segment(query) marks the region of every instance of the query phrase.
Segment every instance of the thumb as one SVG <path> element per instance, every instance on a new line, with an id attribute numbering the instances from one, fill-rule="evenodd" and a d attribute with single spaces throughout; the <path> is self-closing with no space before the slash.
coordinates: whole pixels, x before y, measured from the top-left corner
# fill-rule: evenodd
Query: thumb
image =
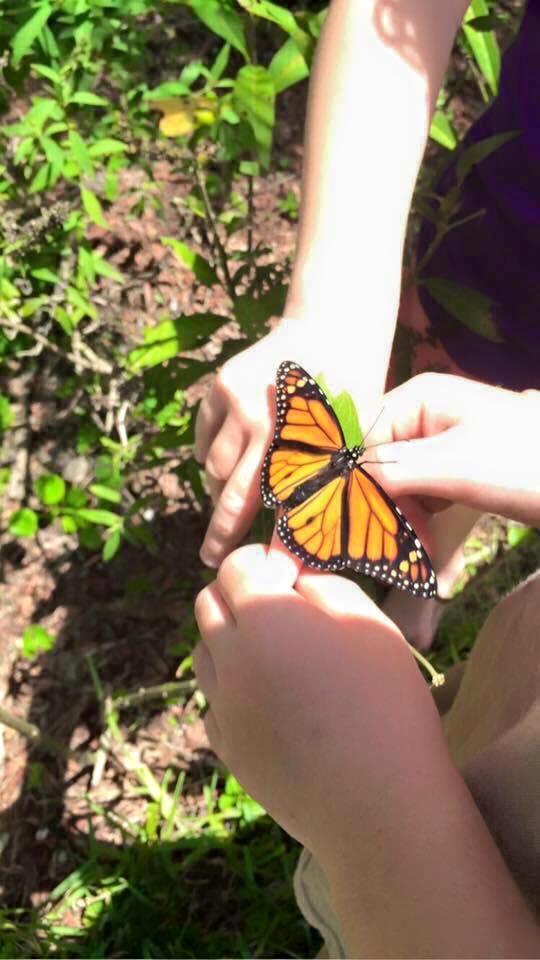
<path id="1" fill-rule="evenodd" d="M 277 528 L 274 529 L 271 542 L 268 548 L 267 559 L 275 568 L 280 570 L 281 574 L 286 580 L 290 580 L 290 584 L 293 588 L 303 567 L 302 561 L 291 552 L 282 542 L 277 532 Z"/>

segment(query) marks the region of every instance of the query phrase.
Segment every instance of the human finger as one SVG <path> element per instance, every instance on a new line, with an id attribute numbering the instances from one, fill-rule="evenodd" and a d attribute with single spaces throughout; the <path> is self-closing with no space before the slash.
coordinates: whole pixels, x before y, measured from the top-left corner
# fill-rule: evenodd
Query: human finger
<path id="1" fill-rule="evenodd" d="M 223 483 L 227 481 L 243 454 L 247 444 L 247 438 L 244 430 L 235 415 L 229 413 L 222 424 L 209 449 L 205 461 L 205 470 L 208 478 Z"/>
<path id="2" fill-rule="evenodd" d="M 218 721 L 216 717 L 214 708 L 210 707 L 207 711 L 204 717 L 204 726 L 210 746 L 214 752 L 220 756 L 222 752 L 222 737 Z"/>
<path id="3" fill-rule="evenodd" d="M 418 375 L 386 393 L 381 402 L 364 412 L 366 424 L 378 416 L 375 432 L 376 439 L 395 441 L 414 439 L 435 435 L 459 423 L 463 420 L 485 416 L 495 402 L 504 401 L 510 392 L 455 375 L 426 372 Z"/>
<path id="4" fill-rule="evenodd" d="M 214 382 L 209 392 L 202 400 L 199 408 L 195 424 L 195 437 L 194 454 L 197 461 L 203 465 L 213 440 L 225 419 L 226 415 L 226 399 Z"/>
<path id="5" fill-rule="evenodd" d="M 262 544 L 251 544 L 238 549 L 229 555 L 219 568 L 217 582 L 222 596 L 233 615 L 236 618 L 244 605 L 251 600 L 271 597 L 294 596 L 294 584 L 298 575 L 298 567 L 296 559 L 288 551 L 272 550 Z"/>
<path id="6" fill-rule="evenodd" d="M 222 491 L 209 524 L 200 553 L 201 558 L 207 566 L 217 567 L 231 549 L 235 546 L 248 530 L 254 518 L 260 502 L 259 472 L 264 450 L 260 442 L 254 441 L 247 449 Z"/>
<path id="7" fill-rule="evenodd" d="M 220 630 L 227 629 L 234 625 L 234 618 L 219 588 L 217 581 L 213 581 L 199 592 L 194 602 L 194 613 L 196 621 L 202 636 L 205 637 L 210 633 Z"/>
<path id="8" fill-rule="evenodd" d="M 334 574 L 317 572 L 305 569 L 300 574 L 295 585 L 296 592 L 305 599 L 332 616 L 347 617 L 368 618 L 372 620 L 387 620 L 382 612 L 363 590 L 355 583 L 341 576 Z"/>
<path id="9" fill-rule="evenodd" d="M 206 643 L 202 641 L 197 644 L 192 655 L 192 662 L 193 668 L 199 689 L 209 701 L 215 694 L 218 685 L 216 669 L 212 655 Z"/>

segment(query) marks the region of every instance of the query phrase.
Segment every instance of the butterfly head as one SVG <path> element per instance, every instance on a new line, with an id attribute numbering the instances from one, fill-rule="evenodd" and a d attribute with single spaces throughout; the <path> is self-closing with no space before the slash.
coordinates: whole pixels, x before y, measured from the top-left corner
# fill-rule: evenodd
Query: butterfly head
<path id="1" fill-rule="evenodd" d="M 350 461 L 350 469 L 358 465 L 364 455 L 365 451 L 365 447 L 362 445 L 358 445 L 348 450 L 347 451 L 348 457 Z"/>

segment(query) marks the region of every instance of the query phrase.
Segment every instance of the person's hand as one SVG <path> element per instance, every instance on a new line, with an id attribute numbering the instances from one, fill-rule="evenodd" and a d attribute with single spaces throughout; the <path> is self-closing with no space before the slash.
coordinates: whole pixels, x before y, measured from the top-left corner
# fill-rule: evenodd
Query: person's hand
<path id="1" fill-rule="evenodd" d="M 538 429 L 540 418 L 540 391 L 531 390 L 518 393 L 449 375 L 429 373 L 417 376 L 387 394 L 383 402 L 383 412 L 377 425 L 377 440 L 389 439 L 397 442 L 378 448 L 378 458 L 392 460 L 370 469 L 394 498 L 413 493 L 438 510 L 449 502 L 463 504 L 534 525 L 540 525 L 540 443 Z"/>
<path id="2" fill-rule="evenodd" d="M 339 576 L 301 570 L 298 561 L 275 540 L 273 546 L 251 545 L 236 550 L 221 565 L 216 580 L 199 594 L 194 607 L 202 638 L 193 656 L 197 678 L 210 706 L 205 722 L 211 746 L 247 789 L 281 825 L 313 851 L 325 855 L 327 843 L 334 850 L 364 828 L 368 833 L 379 826 L 383 807 L 387 816 L 399 816 L 399 801 L 411 776 L 419 783 L 437 751 L 444 749 L 438 716 L 427 686 L 398 630 L 357 585 Z"/>
<path id="3" fill-rule="evenodd" d="M 359 381 L 356 362 L 352 373 L 350 346 L 338 332 L 329 338 L 327 328 L 303 318 L 282 319 L 280 326 L 271 333 L 224 364 L 200 406 L 195 429 L 195 457 L 205 467 L 208 486 L 214 505 L 214 511 L 201 550 L 201 558 L 209 567 L 217 567 L 230 550 L 236 546 L 247 532 L 260 505 L 259 480 L 260 467 L 272 436 L 274 417 L 273 387 L 278 366 L 283 360 L 291 360 L 301 364 L 314 376 L 323 370 L 331 388 L 351 390 L 356 401 L 371 400 L 382 394 L 384 378 L 383 364 L 378 372 L 373 369 Z"/>

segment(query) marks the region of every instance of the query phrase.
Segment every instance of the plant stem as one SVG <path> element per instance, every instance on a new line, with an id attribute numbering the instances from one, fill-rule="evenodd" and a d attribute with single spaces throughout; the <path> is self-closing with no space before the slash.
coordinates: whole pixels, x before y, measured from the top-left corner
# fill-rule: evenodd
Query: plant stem
<path id="1" fill-rule="evenodd" d="M 208 193 L 204 173 L 196 164 L 196 177 L 199 188 L 200 188 L 206 215 L 211 228 L 213 245 L 214 245 L 214 254 L 220 265 L 223 275 L 226 289 L 233 304 L 236 299 L 236 294 L 234 285 L 229 271 L 226 251 L 220 237 L 217 222 Z"/>
<path id="2" fill-rule="evenodd" d="M 254 210 L 254 197 L 253 193 L 254 185 L 254 179 L 252 175 L 248 175 L 248 217 L 247 240 L 247 247 L 251 268 L 251 257 L 253 246 L 253 232 Z"/>
<path id="3" fill-rule="evenodd" d="M 171 697 L 179 696 L 184 693 L 192 692 L 196 688 L 196 684 L 194 680 L 189 681 L 171 682 L 156 686 L 146 688 L 142 688 L 130 694 L 120 695 L 112 698 L 112 704 L 115 709 L 124 709 L 142 704 L 149 701 L 159 699 L 165 700 Z"/>

